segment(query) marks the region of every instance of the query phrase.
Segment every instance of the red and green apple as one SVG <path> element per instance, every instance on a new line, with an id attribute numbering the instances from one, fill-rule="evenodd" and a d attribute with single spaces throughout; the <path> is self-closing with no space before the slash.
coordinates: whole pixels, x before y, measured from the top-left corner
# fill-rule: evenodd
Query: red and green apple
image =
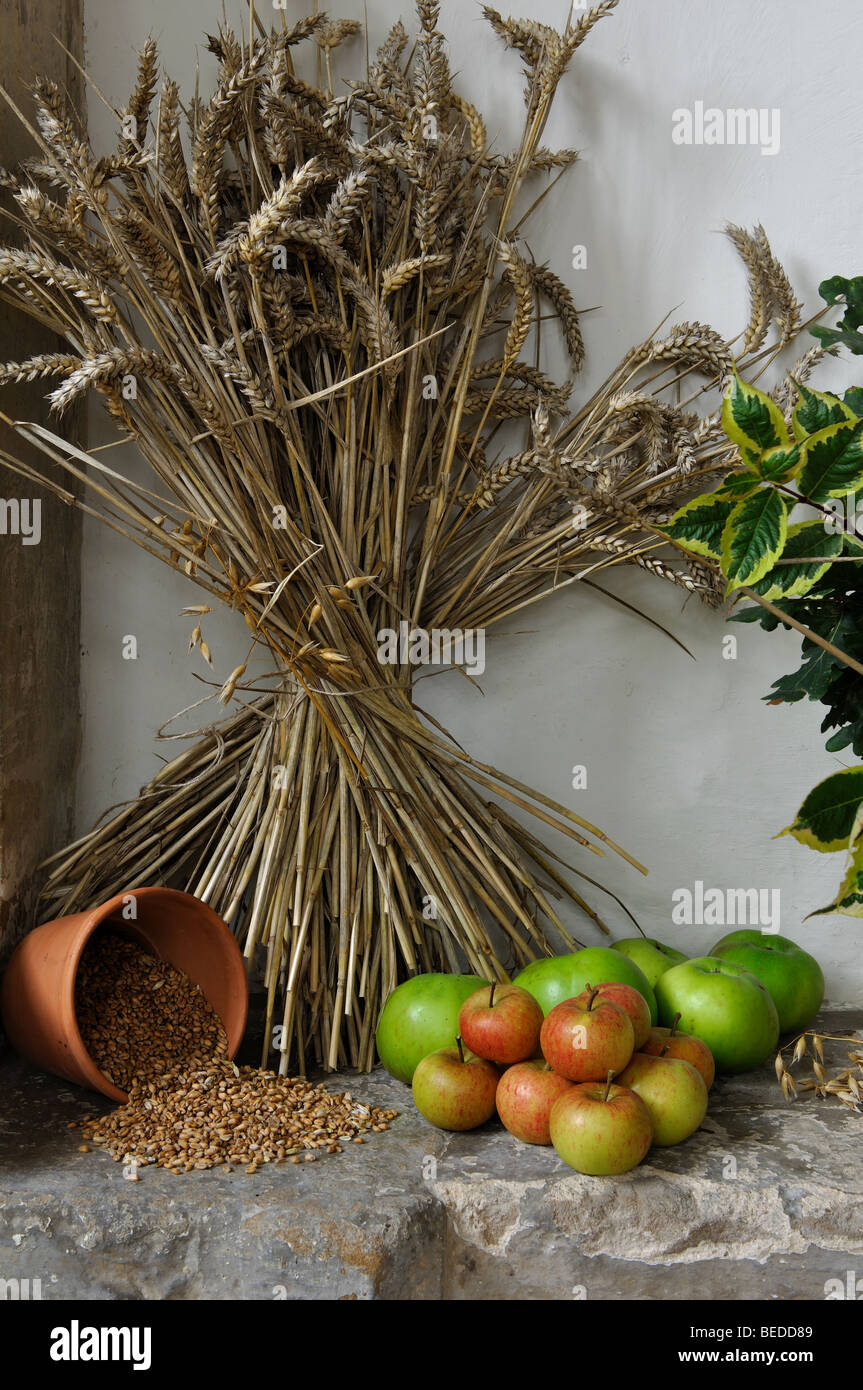
<path id="1" fill-rule="evenodd" d="M 640 1096 L 629 1088 L 607 1083 L 581 1083 L 560 1097 L 551 1109 L 550 1134 L 555 1150 L 565 1163 L 581 1174 L 601 1176 L 625 1173 L 638 1165 L 644 1158 L 653 1141 L 653 1128 L 649 1110 Z"/>
<path id="2" fill-rule="evenodd" d="M 661 1147 L 676 1145 L 690 1136 L 701 1124 L 707 1111 L 708 1095 L 704 1078 L 694 1066 L 682 1059 L 637 1053 L 617 1079 L 619 1085 L 633 1090 L 645 1103 L 650 1113 L 654 1132 L 654 1143 Z"/>
<path id="3" fill-rule="evenodd" d="M 496 1091 L 496 1106 L 499 1117 L 507 1130 L 526 1144 L 551 1145 L 549 1121 L 552 1107 L 560 1096 L 572 1089 L 573 1083 L 553 1071 L 546 1060 L 534 1058 L 508 1067 L 501 1078 Z"/>
<path id="4" fill-rule="evenodd" d="M 509 1066 L 535 1056 L 538 1050 L 543 1016 L 541 1007 L 530 993 L 516 985 L 497 985 L 494 981 L 490 986 L 477 990 L 462 1004 L 458 1019 L 459 1031 L 466 1046 L 476 1055 L 501 1065 Z"/>
<path id="5" fill-rule="evenodd" d="M 649 1055 L 679 1058 L 688 1062 L 700 1072 L 709 1091 L 715 1079 L 715 1063 L 709 1048 L 701 1039 L 677 1032 L 678 1016 L 669 1027 L 656 1027 L 651 1029 L 649 1037 L 639 1050 Z"/>
<path id="6" fill-rule="evenodd" d="M 633 1026 L 635 1038 L 635 1051 L 639 1050 L 644 1042 L 649 1038 L 651 1031 L 651 1019 L 649 1006 L 643 995 L 631 986 L 618 982 L 604 983 L 596 987 L 596 998 L 614 1003 L 628 1015 Z M 576 998 L 583 1004 L 590 992 L 589 988 Z"/>
<path id="7" fill-rule="evenodd" d="M 473 1129 L 486 1122 L 495 1112 L 495 1096 L 500 1074 L 494 1064 L 485 1059 L 476 1057 L 464 1048 L 459 1037 L 457 1045 L 433 1052 L 421 1060 L 415 1070 L 412 1083 L 413 1098 L 419 1112 L 432 1124 L 445 1130 L 462 1131 Z"/>
<path id="8" fill-rule="evenodd" d="M 540 1040 L 543 1055 L 555 1072 L 576 1083 L 602 1080 L 623 1070 L 633 1054 L 635 1037 L 631 1019 L 617 1004 L 598 998 L 598 990 L 594 989 L 579 997 L 563 1001 L 552 1009 L 543 1022 Z"/>

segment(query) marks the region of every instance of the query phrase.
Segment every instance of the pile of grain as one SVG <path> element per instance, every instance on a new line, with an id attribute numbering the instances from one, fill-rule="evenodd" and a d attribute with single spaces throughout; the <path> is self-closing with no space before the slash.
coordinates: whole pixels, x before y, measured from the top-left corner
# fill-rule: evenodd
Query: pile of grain
<path id="1" fill-rule="evenodd" d="M 321 1149 L 329 1153 L 341 1152 L 341 1139 L 362 1143 L 364 1132 L 385 1130 L 396 1112 L 358 1104 L 349 1094 L 330 1094 L 324 1086 L 226 1062 L 214 1062 L 202 1068 L 177 1068 L 157 1081 L 135 1082 L 128 1103 L 108 1116 L 85 1125 L 84 1137 L 107 1149 L 115 1160 L 163 1166 L 175 1172 L 209 1168 L 222 1164 L 245 1164 L 252 1174 L 262 1162 L 300 1161 L 300 1155 Z"/>
<path id="2" fill-rule="evenodd" d="M 152 1079 L 178 1066 L 193 1067 L 227 1056 L 227 1039 L 220 1019 L 201 992 L 186 975 L 167 962 L 145 953 L 138 945 L 110 932 L 95 932 L 84 949 L 76 977 L 76 1012 L 79 1030 L 89 1055 L 108 1079 L 127 1093 L 137 1078 Z"/>
<path id="3" fill-rule="evenodd" d="M 226 1059 L 227 1041 L 221 1022 L 197 986 L 167 962 L 146 955 L 136 944 L 109 933 L 96 933 L 85 949 L 76 980 L 76 1007 L 80 1032 L 91 1056 L 106 1076 L 129 1093 L 128 1102 L 104 1117 L 86 1120 L 82 1129 L 83 1151 L 91 1143 L 132 1166 L 130 1176 L 137 1177 L 137 1165 L 158 1165 L 176 1173 L 242 1163 L 250 1174 L 262 1163 L 315 1157 L 314 1151 L 341 1152 L 341 1140 L 363 1143 L 363 1133 L 384 1131 L 397 1112 L 358 1104 L 349 1093 L 332 1093 L 305 1080 L 236 1065 Z"/>

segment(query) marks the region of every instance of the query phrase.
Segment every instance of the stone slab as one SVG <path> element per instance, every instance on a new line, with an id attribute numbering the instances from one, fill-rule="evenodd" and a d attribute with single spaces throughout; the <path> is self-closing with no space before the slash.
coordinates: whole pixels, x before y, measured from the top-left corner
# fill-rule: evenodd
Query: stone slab
<path id="1" fill-rule="evenodd" d="M 571 1172 L 552 1151 L 521 1145 L 494 1122 L 463 1136 L 436 1131 L 415 1112 L 408 1089 L 379 1070 L 369 1076 L 327 1077 L 328 1086 L 402 1112 L 389 1131 L 310 1163 L 261 1168 L 254 1176 L 217 1170 L 178 1176 L 147 1168 L 135 1184 L 104 1153 L 80 1154 L 70 1122 L 109 1103 L 7 1057 L 0 1068 L 0 1278 L 41 1279 L 42 1298 L 211 1300 L 228 1299 L 594 1299 L 823 1300 L 827 1280 L 863 1276 L 863 1116 L 814 1098 L 785 1104 L 769 1066 L 746 1076 L 718 1080 L 704 1126 L 684 1146 L 651 1152 L 642 1167 L 620 1178 L 590 1179 Z M 828 1033 L 863 1028 L 863 1012 L 831 1009 L 819 1021 Z"/>

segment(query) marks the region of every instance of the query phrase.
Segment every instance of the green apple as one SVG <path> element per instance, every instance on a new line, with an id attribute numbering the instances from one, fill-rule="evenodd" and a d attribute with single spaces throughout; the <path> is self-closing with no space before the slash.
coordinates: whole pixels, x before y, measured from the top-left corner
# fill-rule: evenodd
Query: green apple
<path id="1" fill-rule="evenodd" d="M 420 1061 L 430 1053 L 455 1044 L 458 1033 L 458 1017 L 461 1006 L 470 995 L 489 982 L 472 975 L 454 975 L 439 973 L 427 973 L 412 977 L 392 991 L 385 1002 L 377 1027 L 376 1042 L 379 1057 L 387 1071 L 396 1078 L 409 1084 Z"/>
<path id="2" fill-rule="evenodd" d="M 734 1073 L 756 1069 L 775 1051 L 779 1035 L 779 1021 L 776 1008 L 769 993 L 755 976 L 741 966 L 718 957 L 707 956 L 694 958 L 671 968 L 660 977 L 656 990 L 660 1021 L 664 1026 L 671 1026 L 678 1012 L 681 1031 L 704 1040 L 713 1055 L 717 1072 Z"/>
<path id="3" fill-rule="evenodd" d="M 753 929 L 742 929 L 726 935 L 711 949 L 711 954 L 744 967 L 757 977 L 767 990 L 776 1006 L 781 1033 L 802 1030 L 813 1019 L 821 1005 L 824 994 L 824 976 L 816 959 L 789 939 L 782 936 Z"/>
<path id="4" fill-rule="evenodd" d="M 629 958 L 642 972 L 654 990 L 658 979 L 670 968 L 685 961 L 688 957 L 683 953 L 653 938 L 638 937 L 624 939 L 613 943 L 611 948 Z"/>
<path id="5" fill-rule="evenodd" d="M 515 982 L 535 997 L 546 1015 L 559 1003 L 577 996 L 589 986 L 618 982 L 632 986 L 645 998 L 649 1006 L 653 1025 L 657 1022 L 657 1006 L 654 991 L 637 965 L 619 952 L 603 947 L 586 947 L 574 953 L 532 962 L 517 976 Z"/>
<path id="6" fill-rule="evenodd" d="M 690 1136 L 702 1124 L 708 1105 L 707 1087 L 701 1073 L 686 1060 L 637 1053 L 616 1080 L 620 1086 L 629 1088 L 641 1097 L 650 1112 L 654 1133 L 654 1143 L 661 1147 L 676 1145 Z"/>

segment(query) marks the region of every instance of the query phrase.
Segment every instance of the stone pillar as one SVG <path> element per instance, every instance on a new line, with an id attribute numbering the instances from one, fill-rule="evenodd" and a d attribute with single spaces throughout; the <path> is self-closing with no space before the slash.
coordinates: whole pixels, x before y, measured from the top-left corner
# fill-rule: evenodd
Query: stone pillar
<path id="1" fill-rule="evenodd" d="M 71 834 L 79 735 L 80 595 L 81 524 L 79 512 L 0 465 L 0 694 L 0 962 L 34 921 L 38 862 L 63 845 Z M 61 43 L 81 61 L 83 48 L 82 0 L 0 0 L 0 83 L 29 118 L 33 111 L 29 90 L 36 75 L 47 75 L 62 84 L 79 111 L 84 100 L 83 81 Z M 16 360 L 58 349 L 54 336 L 0 300 L 0 360 Z M 44 382 L 0 388 L 3 412 L 13 418 L 49 423 Z M 34 152 L 31 138 L 4 102 L 0 114 L 0 165 L 10 169 Z M 24 534 L 14 534 L 15 500 L 41 501 L 41 538 L 38 544 L 24 544 Z M 0 421 L 0 447 L 24 461 L 45 463 Z M 0 244 L 15 242 L 18 230 L 3 215 Z M 63 426 L 80 435 L 81 416 Z M 17 205 L 2 191 L 3 210 Z"/>

